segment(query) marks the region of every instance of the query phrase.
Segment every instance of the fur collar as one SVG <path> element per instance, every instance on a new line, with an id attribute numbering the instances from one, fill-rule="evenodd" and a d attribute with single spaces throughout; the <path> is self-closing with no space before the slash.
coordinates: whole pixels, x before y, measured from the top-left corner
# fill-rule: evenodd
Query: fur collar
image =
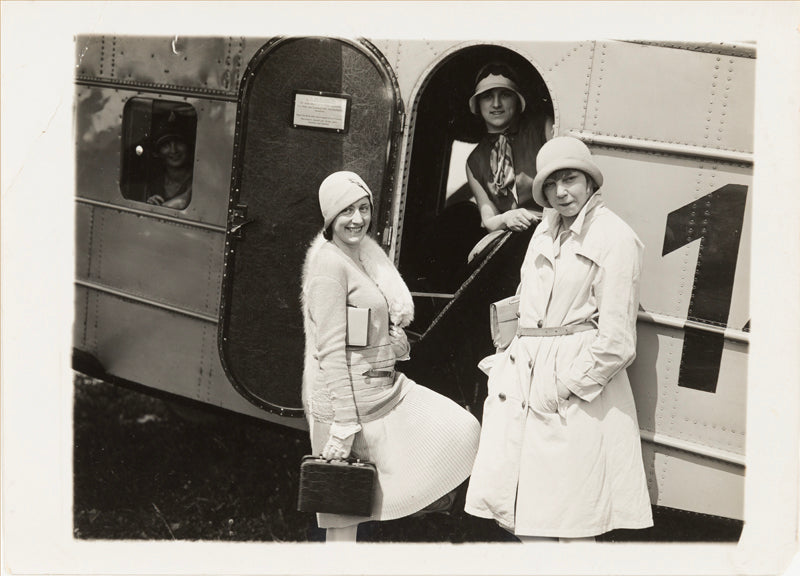
<path id="1" fill-rule="evenodd" d="M 388 304 L 390 320 L 396 326 L 405 327 L 410 324 L 414 316 L 414 306 L 413 299 L 405 283 L 393 263 L 377 242 L 367 235 L 360 244 L 360 260 L 367 274 L 375 283 L 384 296 Z M 309 274 L 309 270 L 312 262 L 321 248 L 328 242 L 320 233 L 312 242 L 307 253 L 303 269 L 303 293 Z"/>

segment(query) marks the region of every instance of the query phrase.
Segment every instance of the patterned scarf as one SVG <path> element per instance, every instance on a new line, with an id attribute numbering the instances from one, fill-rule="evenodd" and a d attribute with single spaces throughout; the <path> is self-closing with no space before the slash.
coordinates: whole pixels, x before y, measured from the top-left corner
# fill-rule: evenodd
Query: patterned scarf
<path id="1" fill-rule="evenodd" d="M 515 177 L 512 151 L 510 143 L 505 133 L 499 135 L 490 152 L 489 160 L 490 162 L 490 169 L 493 175 L 493 180 L 488 183 L 489 191 L 492 195 L 505 197 L 511 192 L 517 202 L 518 201 L 515 188 Z"/>

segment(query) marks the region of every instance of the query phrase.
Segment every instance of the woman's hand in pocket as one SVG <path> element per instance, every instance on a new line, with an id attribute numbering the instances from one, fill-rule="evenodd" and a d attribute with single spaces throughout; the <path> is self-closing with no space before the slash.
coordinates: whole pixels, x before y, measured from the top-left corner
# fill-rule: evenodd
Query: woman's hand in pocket
<path id="1" fill-rule="evenodd" d="M 565 400 L 569 398 L 572 394 L 571 390 L 565 386 L 562 382 L 560 378 L 557 378 L 556 381 L 557 394 L 560 399 Z"/>
<path id="2" fill-rule="evenodd" d="M 562 418 L 566 418 L 568 409 L 573 403 L 569 401 L 573 396 L 572 392 L 562 381 L 557 375 L 556 380 L 557 406 L 556 411 Z"/>

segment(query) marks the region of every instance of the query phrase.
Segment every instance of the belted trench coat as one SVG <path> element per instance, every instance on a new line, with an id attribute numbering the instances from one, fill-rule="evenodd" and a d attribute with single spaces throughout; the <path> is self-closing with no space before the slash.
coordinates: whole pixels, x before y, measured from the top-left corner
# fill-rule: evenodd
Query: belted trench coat
<path id="1" fill-rule="evenodd" d="M 636 411 L 626 369 L 635 357 L 639 280 L 644 246 L 627 224 L 605 207 L 599 192 L 591 197 L 568 230 L 563 228 L 558 212 L 548 208 L 531 241 L 521 269 L 520 300 L 520 327 L 558 327 L 591 322 L 596 328 L 560 336 L 515 337 L 490 371 L 479 450 L 468 489 L 465 510 L 472 515 L 495 519 L 500 525 L 519 535 L 559 537 L 590 537 L 616 528 L 641 528 L 652 526 L 652 515 L 644 471 Z M 572 392 L 565 400 L 557 395 L 558 380 Z"/>

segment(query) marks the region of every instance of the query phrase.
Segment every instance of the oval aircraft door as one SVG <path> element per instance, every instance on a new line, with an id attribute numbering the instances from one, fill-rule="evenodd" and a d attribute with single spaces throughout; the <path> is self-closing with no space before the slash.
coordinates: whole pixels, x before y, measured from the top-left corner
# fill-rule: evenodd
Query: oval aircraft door
<path id="1" fill-rule="evenodd" d="M 396 125 L 402 112 L 396 79 L 380 54 L 370 43 L 326 38 L 275 39 L 260 49 L 249 65 L 242 81 L 234 150 L 232 191 L 229 209 L 220 333 L 221 354 L 228 377 L 243 395 L 258 406 L 283 415 L 302 416 L 301 389 L 304 337 L 300 300 L 301 271 L 306 249 L 322 226 L 318 200 L 318 186 L 327 175 L 338 170 L 351 170 L 361 175 L 375 195 L 372 234 L 380 241 L 386 239 L 389 223 Z"/>

